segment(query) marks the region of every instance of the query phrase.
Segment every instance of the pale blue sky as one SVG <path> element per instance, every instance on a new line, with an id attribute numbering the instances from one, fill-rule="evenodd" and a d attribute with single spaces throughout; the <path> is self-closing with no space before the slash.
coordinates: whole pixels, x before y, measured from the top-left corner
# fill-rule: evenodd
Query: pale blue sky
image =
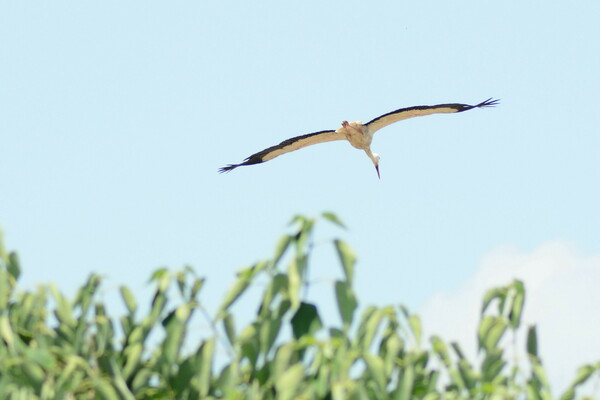
<path id="1" fill-rule="evenodd" d="M 322 236 L 341 235 L 358 253 L 357 290 L 363 304 L 403 303 L 417 310 L 439 291 L 454 290 L 474 275 L 484 255 L 499 245 L 511 244 L 526 252 L 550 240 L 568 240 L 586 254 L 600 253 L 599 135 L 596 105 L 600 84 L 599 2 L 498 1 L 426 2 L 305 1 L 301 2 L 106 1 L 99 3 L 57 1 L 53 2 L 1 2 L 0 11 L 0 221 L 9 248 L 19 251 L 24 268 L 23 285 L 52 281 L 68 292 L 81 285 L 91 271 L 106 275 L 114 288 L 123 282 L 140 289 L 152 270 L 162 265 L 177 268 L 189 263 L 209 279 L 208 298 L 220 295 L 232 282 L 235 271 L 269 254 L 295 213 L 313 215 L 329 209 L 337 213 L 351 229 L 346 233 L 324 230 Z M 365 154 L 340 141 L 311 147 L 263 164 L 219 175 L 216 169 L 290 137 L 339 126 L 341 120 L 368 120 L 397 108 L 440 103 L 476 103 L 491 97 L 502 99 L 498 108 L 407 120 L 378 132 L 371 148 L 381 154 L 381 181 Z M 328 254 L 312 269 L 317 277 L 337 276 L 339 271 Z"/>

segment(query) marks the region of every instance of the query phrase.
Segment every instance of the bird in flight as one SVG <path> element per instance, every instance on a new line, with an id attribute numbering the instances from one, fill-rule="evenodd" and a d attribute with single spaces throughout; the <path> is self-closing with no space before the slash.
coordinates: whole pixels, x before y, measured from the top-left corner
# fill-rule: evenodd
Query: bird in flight
<path id="1" fill-rule="evenodd" d="M 377 153 L 373 153 L 370 148 L 373 136 L 378 130 L 396 122 L 410 118 L 441 113 L 454 113 L 467 111 L 475 108 L 492 107 L 498 104 L 499 100 L 490 98 L 476 105 L 458 104 L 442 104 L 430 106 L 417 106 L 399 109 L 379 116 L 364 124 L 360 121 L 352 122 L 343 121 L 340 128 L 336 130 L 327 130 L 306 134 L 288 139 L 277 145 L 268 148 L 252 155 L 239 164 L 230 164 L 219 169 L 219 173 L 228 172 L 238 167 L 263 163 L 284 154 L 315 144 L 339 140 L 346 140 L 354 147 L 365 152 L 373 163 L 379 178 L 379 163 L 380 157 Z"/>

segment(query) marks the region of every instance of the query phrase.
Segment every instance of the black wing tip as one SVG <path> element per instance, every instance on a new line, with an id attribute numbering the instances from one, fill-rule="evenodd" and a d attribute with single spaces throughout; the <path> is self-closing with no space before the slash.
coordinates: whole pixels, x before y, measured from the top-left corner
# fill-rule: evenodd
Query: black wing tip
<path id="1" fill-rule="evenodd" d="M 489 98 L 488 99 L 473 107 L 479 108 L 486 107 L 493 107 L 499 104 L 500 100 L 501 99 L 497 99 Z"/>
<path id="2" fill-rule="evenodd" d="M 219 173 L 226 173 L 238 167 L 243 166 L 258 164 L 264 162 L 261 157 L 259 152 L 256 154 L 251 156 L 245 159 L 244 162 L 237 164 L 228 164 L 227 166 L 223 167 L 218 170 Z"/>
<path id="3" fill-rule="evenodd" d="M 457 112 L 462 112 L 470 110 L 477 108 L 493 107 L 499 104 L 500 100 L 498 99 L 488 98 L 488 99 L 476 105 L 472 105 L 460 104 L 452 105 L 457 108 Z"/>
<path id="4" fill-rule="evenodd" d="M 230 164 L 226 166 L 219 169 L 218 172 L 222 174 L 223 173 L 227 173 L 234 169 L 238 167 L 240 165 Z"/>

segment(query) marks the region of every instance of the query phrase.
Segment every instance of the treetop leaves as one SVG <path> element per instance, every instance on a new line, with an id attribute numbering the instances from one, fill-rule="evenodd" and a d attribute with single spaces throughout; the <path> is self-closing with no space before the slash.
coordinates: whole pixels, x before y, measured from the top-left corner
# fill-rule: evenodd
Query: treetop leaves
<path id="1" fill-rule="evenodd" d="M 354 277 L 354 267 L 356 263 L 356 257 L 350 247 L 344 242 L 338 239 L 337 238 L 334 242 L 337 252 L 339 258 L 342 265 L 345 276 L 349 286 L 352 286 Z"/>
<path id="2" fill-rule="evenodd" d="M 323 213 L 322 214 L 322 218 L 323 217 L 339 227 L 344 229 L 348 229 L 347 228 L 341 219 L 335 214 L 331 212 L 325 212 Z"/>
<path id="3" fill-rule="evenodd" d="M 294 336 L 297 339 L 305 335 L 313 335 L 322 328 L 322 323 L 318 313 L 317 307 L 315 305 L 303 302 L 294 315 L 291 320 L 292 328 Z"/>
<path id="4" fill-rule="evenodd" d="M 102 300 L 101 277 L 94 273 L 71 300 L 52 285 L 42 286 L 34 292 L 19 290 L 16 285 L 20 272 L 16 255 L 6 253 L 0 245 L 0 398 L 15 398 L 196 399 L 301 399 L 320 398 L 343 399 L 413 399 L 417 400 L 530 398 L 548 400 L 552 398 L 549 382 L 539 356 L 536 327 L 528 327 L 525 366 L 513 363 L 511 344 L 502 339 L 507 330 L 514 334 L 519 331 L 526 293 L 522 282 L 514 281 L 506 286 L 489 290 L 483 298 L 482 316 L 477 333 L 480 351 L 478 362 L 472 362 L 456 343 L 447 344 L 439 336 L 432 336 L 429 346 L 420 344 L 423 334 L 420 318 L 405 307 L 368 305 L 358 319 L 354 317 L 359 304 L 354 291 L 356 258 L 350 246 L 338 239 L 326 241 L 337 254 L 344 276 L 332 285 L 322 285 L 322 279 L 311 281 L 308 275 L 311 270 L 312 237 L 317 219 L 296 216 L 295 231 L 277 242 L 272 258 L 241 270 L 223 297 L 214 317 L 197 296 L 205 281 L 189 267 L 181 271 L 157 270 L 151 278 L 155 291 L 148 307 L 140 306 L 133 293 L 125 286 L 118 288 L 127 312 L 120 319 L 121 332 Z M 583 366 L 560 399 L 581 398 L 581 386 L 600 373 L 600 363 Z M 321 298 L 320 289 L 333 292 L 341 320 L 323 321 L 323 312 L 314 299 Z M 242 315 L 233 306 L 251 287 L 264 292 L 255 299 L 243 297 L 253 312 Z M 332 213 L 324 213 L 322 218 L 342 227 L 343 223 Z M 290 250 L 290 265 L 285 269 L 278 265 Z"/>
<path id="5" fill-rule="evenodd" d="M 335 291 L 338 307 L 339 313 L 343 323 L 344 329 L 348 329 L 352 323 L 355 311 L 358 305 L 355 295 L 352 289 L 347 282 L 343 281 L 335 281 Z"/>

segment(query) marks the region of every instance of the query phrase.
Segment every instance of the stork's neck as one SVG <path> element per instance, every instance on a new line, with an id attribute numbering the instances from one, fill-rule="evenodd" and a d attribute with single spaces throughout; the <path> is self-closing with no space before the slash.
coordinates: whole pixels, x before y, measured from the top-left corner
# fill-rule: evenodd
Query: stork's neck
<path id="1" fill-rule="evenodd" d="M 379 159 L 378 155 L 373 153 L 370 148 L 363 149 L 367 155 L 372 161 L 375 165 L 378 165 Z"/>

